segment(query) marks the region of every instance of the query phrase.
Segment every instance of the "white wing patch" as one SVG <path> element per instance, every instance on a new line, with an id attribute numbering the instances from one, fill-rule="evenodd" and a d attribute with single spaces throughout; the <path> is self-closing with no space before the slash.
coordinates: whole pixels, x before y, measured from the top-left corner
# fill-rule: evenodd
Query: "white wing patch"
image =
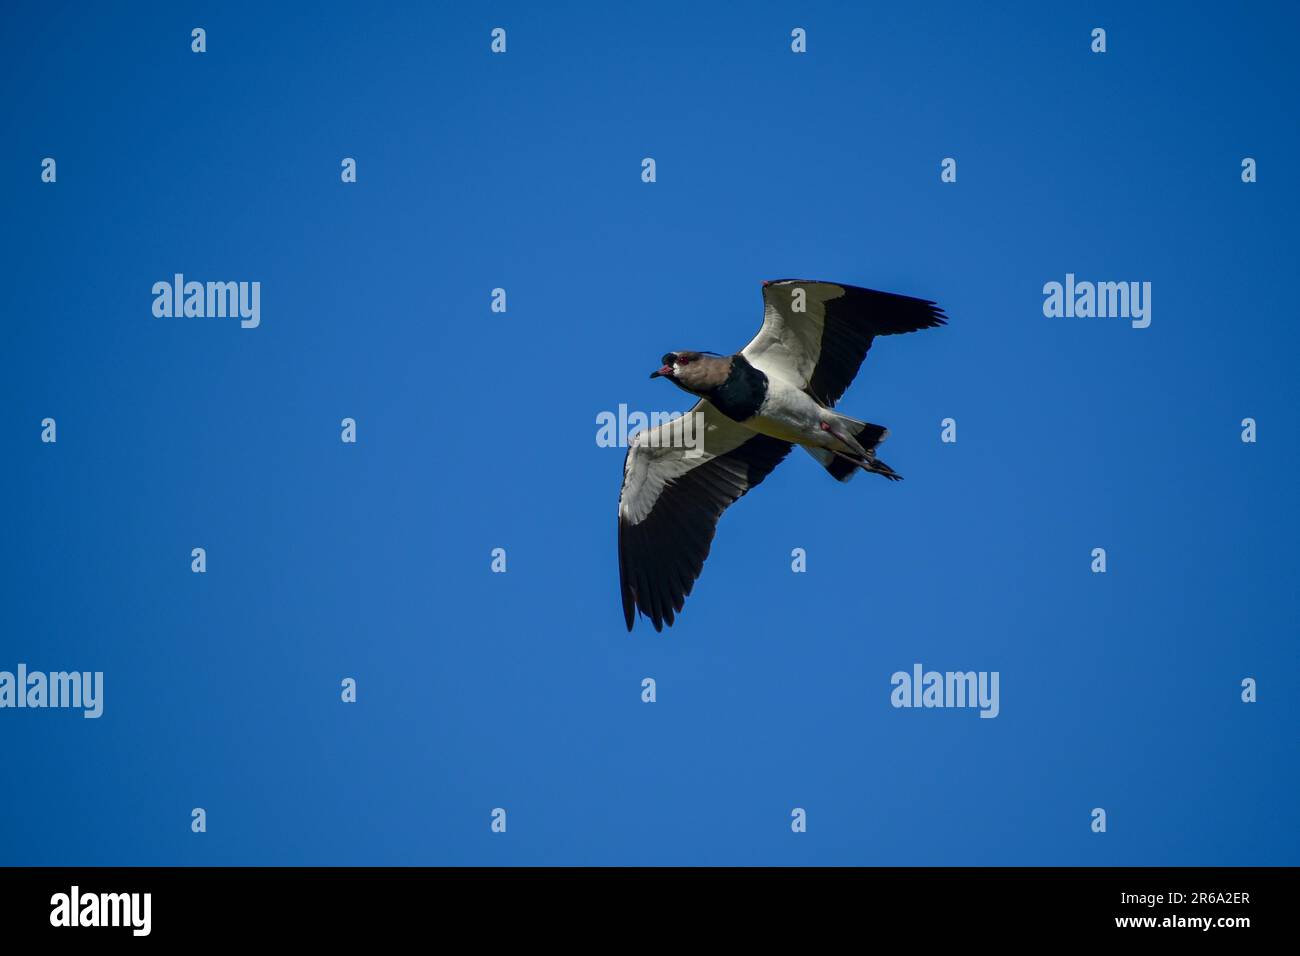
<path id="1" fill-rule="evenodd" d="M 701 401 L 683 416 L 639 432 L 630 440 L 625 465 L 624 485 L 620 497 L 620 515 L 632 525 L 643 521 L 658 499 L 666 483 L 715 458 L 731 451 L 754 434 L 725 417 L 709 402 Z"/>
<path id="2" fill-rule="evenodd" d="M 821 353 L 827 302 L 842 297 L 845 293 L 844 287 L 829 283 L 789 280 L 769 284 L 764 289 L 765 308 L 763 324 L 755 338 L 741 352 L 751 364 L 768 374 L 787 380 L 802 390 L 808 387 Z M 795 304 L 801 304 L 804 311 L 796 311 Z"/>

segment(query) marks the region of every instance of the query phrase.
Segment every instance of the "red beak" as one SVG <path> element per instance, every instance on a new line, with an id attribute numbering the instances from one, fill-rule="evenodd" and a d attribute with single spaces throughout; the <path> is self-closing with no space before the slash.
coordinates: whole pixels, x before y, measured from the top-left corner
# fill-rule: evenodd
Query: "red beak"
<path id="1" fill-rule="evenodd" d="M 665 364 L 658 370 L 650 374 L 650 378 L 652 379 L 656 377 L 671 377 L 673 372 L 673 366 Z"/>

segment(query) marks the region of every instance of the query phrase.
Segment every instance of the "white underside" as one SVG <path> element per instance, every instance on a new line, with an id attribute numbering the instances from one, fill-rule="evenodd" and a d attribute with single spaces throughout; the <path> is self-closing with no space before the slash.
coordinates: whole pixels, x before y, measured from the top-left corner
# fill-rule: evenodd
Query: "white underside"
<path id="1" fill-rule="evenodd" d="M 834 426 L 845 417 L 822 407 L 799 388 L 787 380 L 764 369 L 769 378 L 766 398 L 757 415 L 743 424 L 765 435 L 806 446 L 846 451 L 850 448 L 821 427 L 824 422 Z M 847 430 L 841 424 L 836 430 Z"/>

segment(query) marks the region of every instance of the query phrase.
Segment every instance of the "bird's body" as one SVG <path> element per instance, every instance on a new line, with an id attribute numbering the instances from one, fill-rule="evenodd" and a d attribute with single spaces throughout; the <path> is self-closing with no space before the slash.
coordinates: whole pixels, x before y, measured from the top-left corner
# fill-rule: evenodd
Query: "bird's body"
<path id="1" fill-rule="evenodd" d="M 769 376 L 767 393 L 764 402 L 755 416 L 743 424 L 761 434 L 803 445 L 822 445 L 827 443 L 828 435 L 820 427 L 824 410 L 812 399 L 794 385 L 781 378 Z"/>
<path id="2" fill-rule="evenodd" d="M 760 482 L 797 445 L 804 447 L 836 480 L 847 481 L 859 468 L 896 481 L 900 476 L 875 456 L 875 449 L 889 433 L 885 428 L 845 416 L 832 408 L 853 379 L 875 336 L 908 332 L 945 324 L 944 314 L 929 301 L 822 282 L 783 280 L 764 284 L 765 316 L 759 334 L 740 352 L 727 356 L 691 351 L 668 352 L 653 377 L 664 377 L 701 399 L 690 413 L 701 424 L 693 432 L 680 418 L 636 435 L 629 444 L 619 511 L 619 569 L 626 625 L 630 631 L 638 608 L 659 630 L 679 613 L 708 554 L 716 523 L 724 509 Z"/>
<path id="3" fill-rule="evenodd" d="M 755 416 L 743 424 L 760 433 L 805 446 L 849 449 L 820 426 L 835 420 L 835 414 L 822 406 L 796 385 L 779 376 L 767 374 L 768 387 L 764 402 Z"/>
<path id="4" fill-rule="evenodd" d="M 750 363 L 741 352 L 731 356 L 703 359 L 729 363 L 728 373 L 724 383 L 702 394 L 719 411 L 732 420 L 758 433 L 799 445 L 852 452 L 852 448 L 821 427 L 842 417 L 821 405 L 801 388 L 774 370 L 765 370 Z"/>

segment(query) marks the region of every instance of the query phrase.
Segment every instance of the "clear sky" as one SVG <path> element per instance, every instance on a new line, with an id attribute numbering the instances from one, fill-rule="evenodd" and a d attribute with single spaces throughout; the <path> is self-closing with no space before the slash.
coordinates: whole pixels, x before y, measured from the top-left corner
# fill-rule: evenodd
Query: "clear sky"
<path id="1" fill-rule="evenodd" d="M 288 11 L 275 4 L 10 4 L 0 44 L 3 244 L 0 440 L 5 507 L 0 669 L 103 671 L 104 714 L 0 708 L 0 864 L 1297 864 L 1296 355 L 1295 6 L 958 4 L 323 4 Z M 668 349 L 738 350 L 761 321 L 761 279 L 822 278 L 938 300 L 949 327 L 878 341 L 840 409 L 892 429 L 880 455 L 907 480 L 836 483 L 800 452 L 723 517 L 711 557 L 677 627 L 625 633 L 619 604 L 614 521 L 624 451 L 595 443 L 600 412 L 685 410 L 688 397 L 648 375 Z M 914 666 L 1000 674 L 1000 713 L 891 707 L 891 674 Z M 261 321 L 154 317 L 152 286 L 179 273 L 199 281 L 259 281 Z M 1077 280 L 1151 282 L 1151 323 L 1043 315 L 1044 283 Z M 489 51 L 493 27 L 508 31 L 505 54 Z M 1090 52 L 1092 28 L 1107 29 L 1107 52 Z M 194 807 L 207 810 L 207 833 L 190 832 Z M 1257 159 L 1258 182 L 1242 183 L 1244 157 Z M 807 30 L 807 53 L 791 52 L 793 28 Z M 956 419 L 957 443 L 941 442 L 942 419 Z"/>

